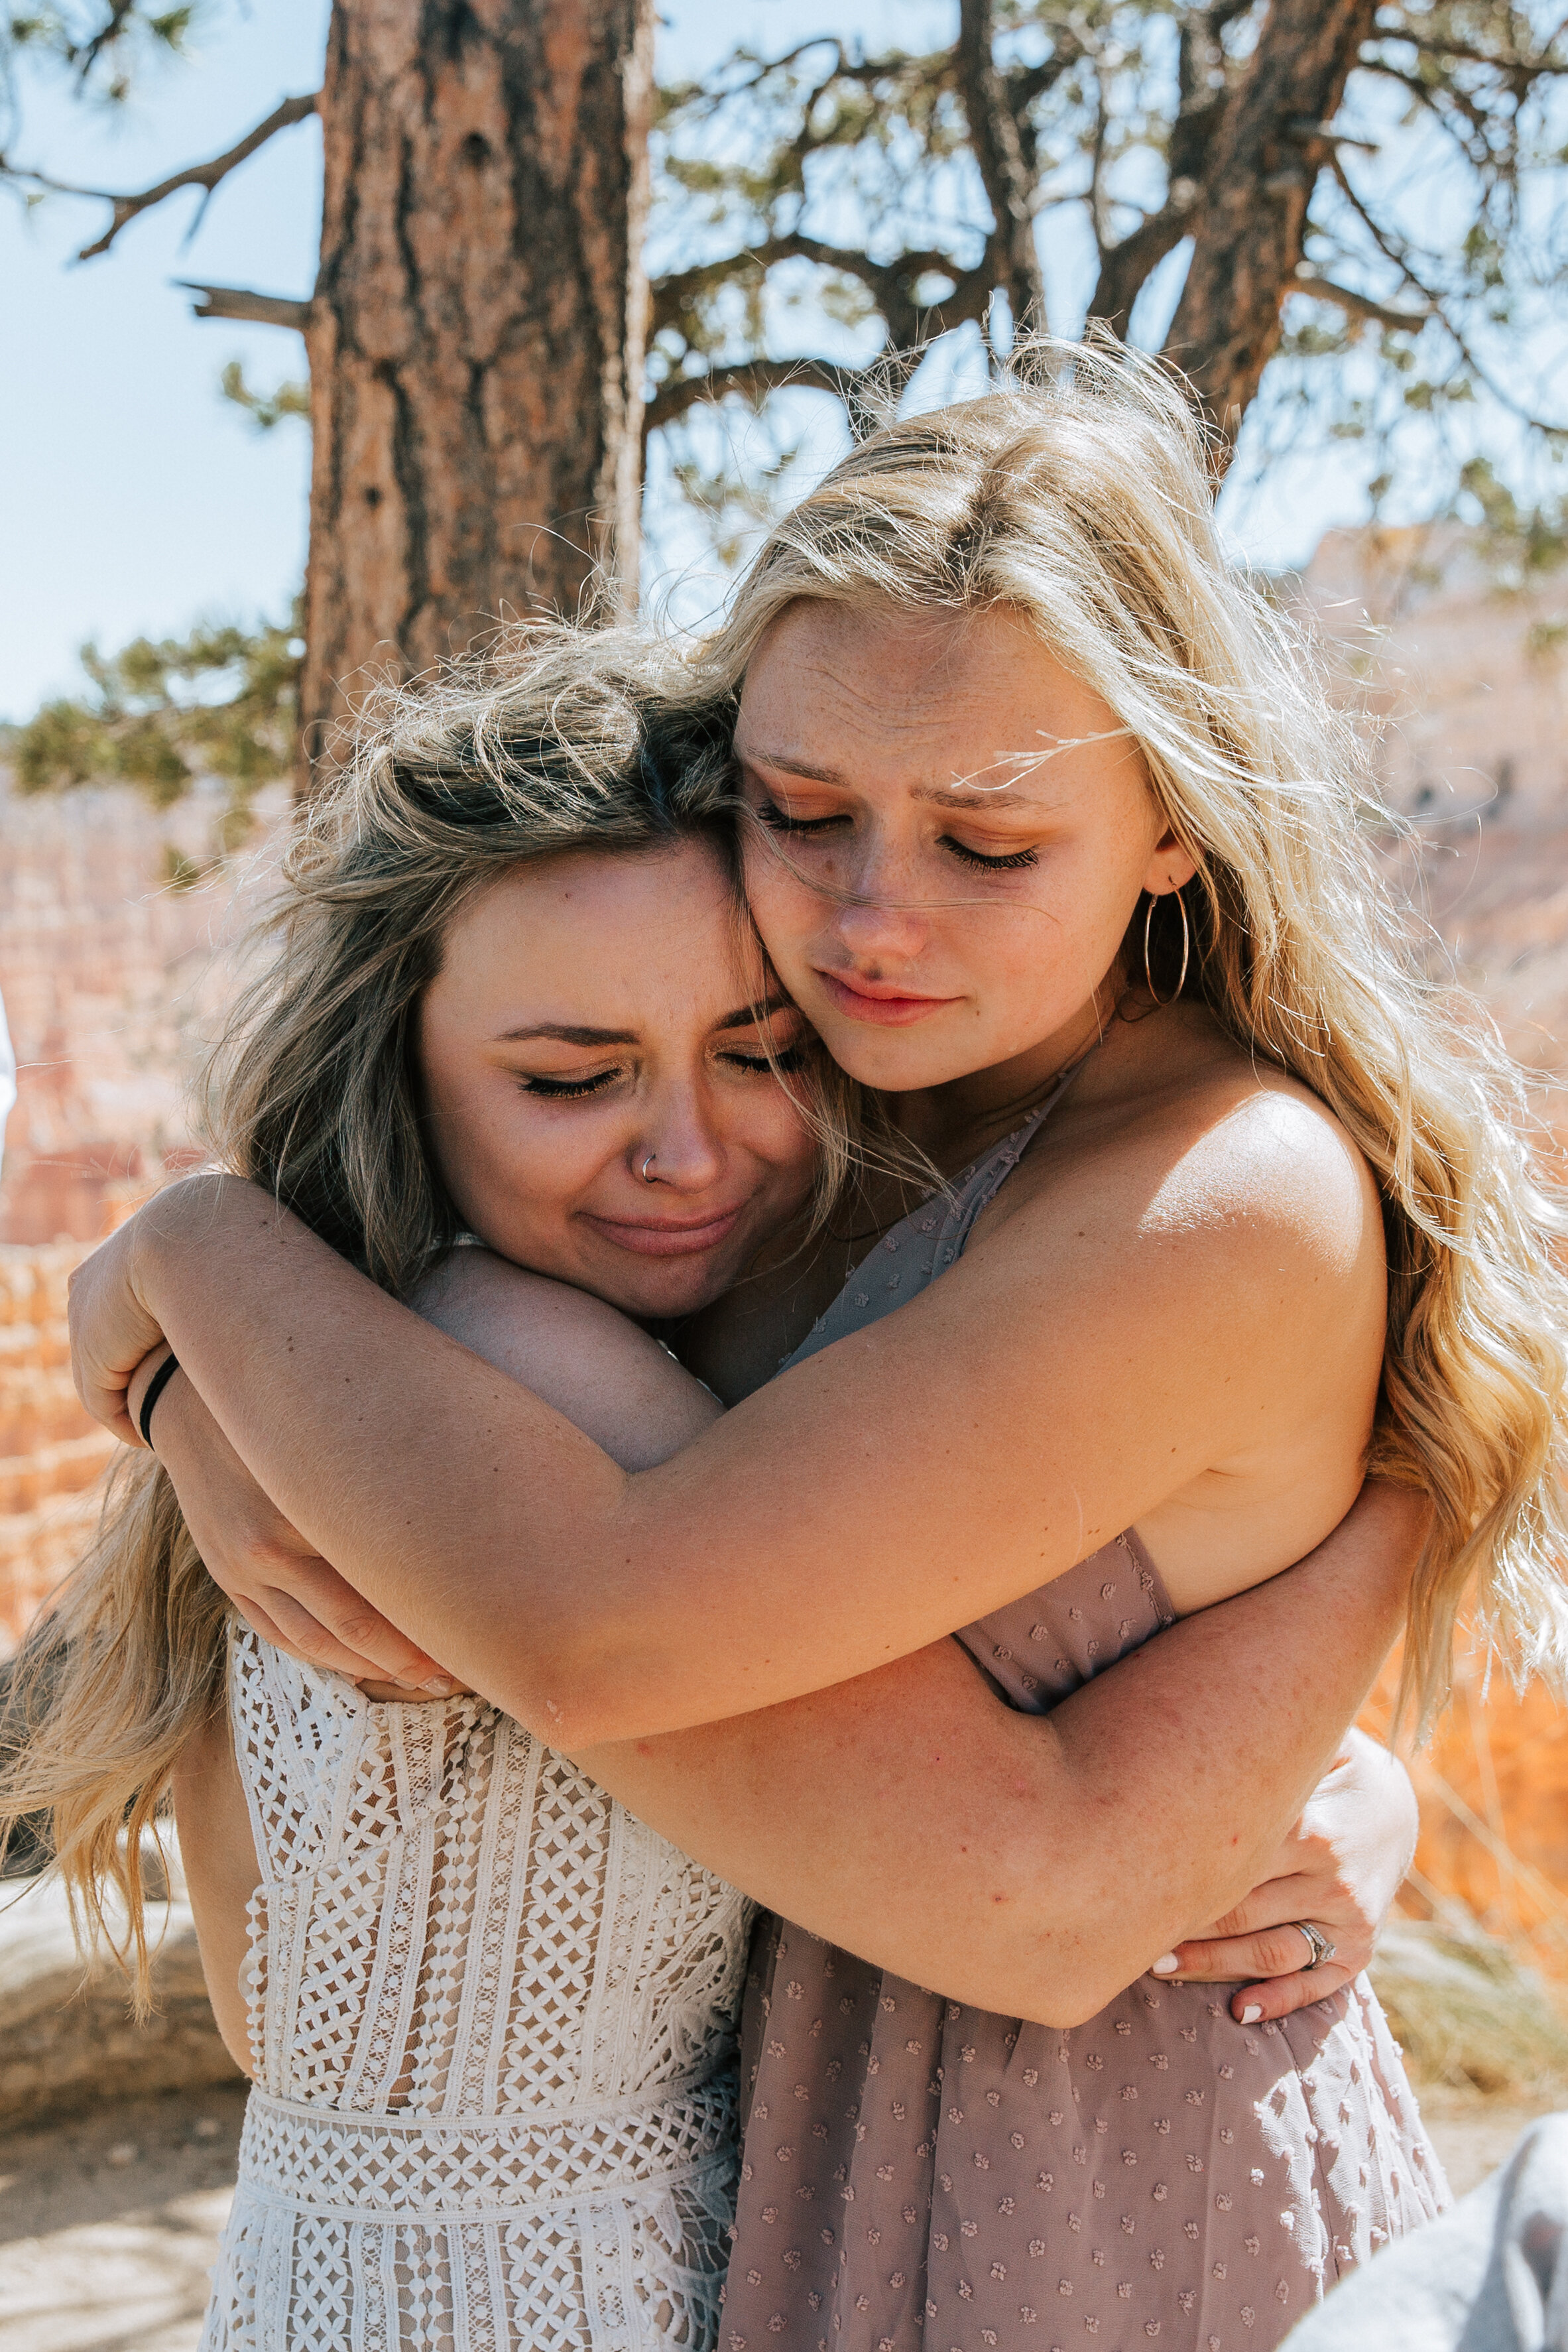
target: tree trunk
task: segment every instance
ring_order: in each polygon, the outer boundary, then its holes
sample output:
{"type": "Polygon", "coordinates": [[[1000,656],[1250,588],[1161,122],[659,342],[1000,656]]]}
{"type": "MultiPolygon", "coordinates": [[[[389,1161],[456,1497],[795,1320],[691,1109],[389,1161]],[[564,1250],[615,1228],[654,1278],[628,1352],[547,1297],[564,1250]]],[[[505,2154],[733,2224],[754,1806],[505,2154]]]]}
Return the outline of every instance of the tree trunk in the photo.
{"type": "Polygon", "coordinates": [[[326,758],[370,673],[412,676],[484,640],[500,620],[552,609],[572,614],[600,579],[621,607],[635,602],[646,289],[640,254],[648,201],[647,137],[652,95],[652,0],[335,0],[322,98],[325,180],[320,274],[308,324],[314,443],[301,738],[303,765],[326,758]]]}
{"type": "Polygon", "coordinates": [[[1035,241],[1029,175],[1024,165],[1018,126],[1009,107],[1006,87],[995,61],[996,14],[994,0],[961,0],[956,56],[972,148],[994,218],[989,258],[997,285],[1007,292],[1016,331],[1043,331],[1047,324],[1044,285],[1035,241]]]}
{"type": "Polygon", "coordinates": [[[1323,131],[1332,121],[1361,46],[1374,33],[1377,0],[1273,0],[1253,53],[1216,133],[1192,226],[1196,232],[1192,264],[1165,350],[1187,373],[1229,447],[1281,333],[1281,308],[1302,257],[1308,205],[1318,171],[1333,149],[1323,131]]]}

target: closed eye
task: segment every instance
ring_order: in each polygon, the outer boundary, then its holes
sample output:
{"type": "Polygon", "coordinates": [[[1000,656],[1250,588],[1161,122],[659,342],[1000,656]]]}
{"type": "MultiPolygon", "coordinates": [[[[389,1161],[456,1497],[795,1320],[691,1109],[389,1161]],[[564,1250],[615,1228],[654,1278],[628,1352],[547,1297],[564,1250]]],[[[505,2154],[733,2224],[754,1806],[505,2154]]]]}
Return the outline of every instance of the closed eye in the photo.
{"type": "Polygon", "coordinates": [[[729,1052],[723,1057],[733,1066],[753,1073],[770,1073],[774,1068],[787,1075],[803,1066],[806,1057],[806,1049],[803,1044],[799,1043],[778,1050],[772,1063],[763,1055],[753,1055],[737,1052],[729,1052]]]}
{"type": "Polygon", "coordinates": [[[949,836],[942,836],[942,845],[962,862],[975,868],[991,871],[1013,870],[1033,866],[1038,863],[1038,851],[1031,847],[1011,853],[989,855],[980,852],[949,836]]]}
{"type": "Polygon", "coordinates": [[[770,800],[763,800],[755,811],[761,823],[777,832],[799,835],[819,834],[829,828],[844,824],[851,821],[846,814],[841,813],[815,819],[803,819],[793,816],[770,800]]]}
{"type": "Polygon", "coordinates": [[[535,1076],[521,1080],[523,1092],[549,1099],[579,1099],[602,1092],[622,1074],[617,1069],[611,1069],[581,1080],[535,1076]]]}

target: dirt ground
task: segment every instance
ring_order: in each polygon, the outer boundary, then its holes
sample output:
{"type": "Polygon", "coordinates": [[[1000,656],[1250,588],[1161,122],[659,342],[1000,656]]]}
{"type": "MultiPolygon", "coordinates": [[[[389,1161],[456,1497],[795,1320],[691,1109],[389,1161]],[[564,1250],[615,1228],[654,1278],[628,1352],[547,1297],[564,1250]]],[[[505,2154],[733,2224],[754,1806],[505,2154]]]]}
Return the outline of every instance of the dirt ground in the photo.
{"type": "MultiPolygon", "coordinates": [[[[243,2103],[243,2092],[225,2087],[116,2105],[98,2115],[0,2140],[0,2352],[195,2352],[216,2243],[229,2204],[243,2103]]],[[[1521,2129],[1548,2104],[1504,2104],[1430,2093],[1423,2105],[1456,2193],[1463,2194],[1503,2158],[1521,2129]]]]}
{"type": "Polygon", "coordinates": [[[5,2352],[194,2352],[216,2243],[229,2206],[244,2100],[243,2087],[223,2087],[120,2104],[79,2119],[0,2139],[0,2345],[5,2352]]]}

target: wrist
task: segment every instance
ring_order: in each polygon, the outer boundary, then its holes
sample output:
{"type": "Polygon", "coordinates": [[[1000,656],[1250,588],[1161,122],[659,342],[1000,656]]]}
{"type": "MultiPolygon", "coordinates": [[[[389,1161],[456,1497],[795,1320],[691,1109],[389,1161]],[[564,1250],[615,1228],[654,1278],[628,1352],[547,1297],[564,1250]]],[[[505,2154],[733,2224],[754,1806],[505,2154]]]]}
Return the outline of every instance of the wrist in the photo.
{"type": "MultiPolygon", "coordinates": [[[[150,1434],[142,1430],[144,1402],[160,1373],[174,1353],[167,1341],[162,1341],[141,1360],[127,1383],[126,1410],[132,1425],[155,1452],[150,1434]]],[[[177,1366],[175,1374],[167,1379],[155,1399],[153,1409],[160,1416],[163,1413],[178,1371],[177,1366]]]]}

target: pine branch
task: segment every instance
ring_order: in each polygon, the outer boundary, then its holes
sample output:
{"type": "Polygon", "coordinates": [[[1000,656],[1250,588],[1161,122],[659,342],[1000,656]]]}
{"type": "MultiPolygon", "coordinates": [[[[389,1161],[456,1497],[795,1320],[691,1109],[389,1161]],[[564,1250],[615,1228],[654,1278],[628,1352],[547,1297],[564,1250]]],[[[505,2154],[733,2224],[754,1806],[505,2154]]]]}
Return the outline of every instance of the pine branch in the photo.
{"type": "Polygon", "coordinates": [[[309,325],[312,306],[309,301],[268,295],[249,289],[198,284],[191,281],[173,281],[199,299],[193,304],[193,314],[199,320],[237,320],[286,327],[304,333],[309,325]]]}
{"type": "Polygon", "coordinates": [[[820,357],[783,359],[761,358],[717,365],[698,375],[672,378],[658,385],[644,406],[644,435],[669,424],[702,403],[718,403],[733,394],[741,396],[754,408],[759,407],[772,391],[804,388],[829,391],[850,405],[869,373],[820,357]]]}
{"type": "Polygon", "coordinates": [[[1403,310],[1379,301],[1319,274],[1312,264],[1303,262],[1298,270],[1296,285],[1290,290],[1337,307],[1345,313],[1396,331],[1417,332],[1438,312],[1429,307],[1416,310],[1403,310]]]}
{"type": "Polygon", "coordinates": [[[1427,284],[1414,268],[1403,246],[1386,233],[1353,186],[1337,156],[1329,164],[1340,190],[1366,229],[1379,251],[1399,273],[1404,285],[1428,307],[1429,315],[1438,320],[1471,375],[1484,391],[1527,426],[1560,440],[1568,437],[1568,425],[1540,416],[1512,396],[1483,364],[1438,289],[1427,284]]]}
{"type": "Polygon", "coordinates": [[[202,188],[204,196],[191,228],[193,235],[217,185],[278,132],[308,118],[316,110],[319,96],[314,94],[284,100],[273,112],[226,152],[204,163],[189,167],[144,191],[121,194],[56,181],[42,173],[9,164],[0,158],[0,175],[26,181],[40,191],[109,203],[112,209],[110,226],[101,236],[78,252],[78,262],[108,253],[120,231],[132,220],[188,185],[202,188]]]}
{"type": "Polygon", "coordinates": [[[939,273],[952,278],[956,289],[971,274],[947,252],[936,248],[905,250],[887,262],[873,262],[863,251],[838,247],[796,230],[769,237],[745,251],[669,275],[653,282],[652,289],[652,331],[680,327],[684,312],[706,292],[733,284],[744,270],[764,275],[778,263],[795,257],[858,278],[871,293],[895,344],[907,344],[918,337],[923,309],[946,313],[948,304],[917,306],[911,289],[926,273],[939,273]]]}
{"type": "Polygon", "coordinates": [[[1195,182],[1182,177],[1172,183],[1172,194],[1165,205],[1118,243],[1103,253],[1099,277],[1087,315],[1104,323],[1120,338],[1125,340],[1134,300],[1152,270],[1189,234],[1200,193],[1195,182]]]}

